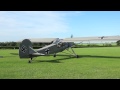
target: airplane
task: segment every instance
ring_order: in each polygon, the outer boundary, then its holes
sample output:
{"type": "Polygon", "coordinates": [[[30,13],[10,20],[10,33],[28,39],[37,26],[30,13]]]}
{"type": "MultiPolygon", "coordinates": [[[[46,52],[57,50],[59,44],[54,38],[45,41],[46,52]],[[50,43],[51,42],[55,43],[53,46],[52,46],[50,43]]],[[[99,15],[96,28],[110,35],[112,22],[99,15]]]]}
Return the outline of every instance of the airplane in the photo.
{"type": "Polygon", "coordinates": [[[77,58],[79,57],[74,51],[72,48],[72,46],[73,46],[75,42],[91,41],[100,41],[102,38],[102,42],[104,39],[104,41],[113,40],[111,41],[115,40],[118,41],[116,40],[120,40],[120,36],[102,36],[101,38],[99,37],[81,37],[67,38],[63,39],[55,38],[49,38],[33,39],[22,39],[24,40],[18,42],[21,42],[19,48],[19,55],[20,59],[26,58],[30,58],[31,59],[27,62],[30,63],[31,63],[33,58],[36,57],[40,56],[44,56],[53,55],[53,57],[56,57],[56,54],[65,50],[66,50],[71,53],[70,54],[70,55],[75,56],[77,58]],[[33,42],[46,43],[52,43],[48,45],[41,48],[35,50],[33,49],[32,44],[33,42]],[[71,52],[70,50],[71,48],[71,52]],[[107,38],[104,38],[105,37],[107,38]]]}
{"type": "Polygon", "coordinates": [[[65,49],[70,52],[68,48],[71,48],[72,51],[72,55],[76,57],[77,58],[78,58],[78,54],[77,56],[76,54],[72,48],[72,46],[75,44],[72,42],[63,42],[63,40],[58,38],[56,38],[51,44],[43,47],[36,50],[34,50],[32,46],[32,42],[28,39],[24,39],[20,45],[19,50],[19,57],[22,58],[29,58],[31,59],[27,62],[31,63],[33,58],[39,56],[44,56],[48,55],[53,54],[54,57],[56,57],[56,53],[64,51],[65,49]]]}
{"type": "Polygon", "coordinates": [[[102,39],[106,38],[108,37],[103,36],[102,37],[98,37],[102,39]]]}

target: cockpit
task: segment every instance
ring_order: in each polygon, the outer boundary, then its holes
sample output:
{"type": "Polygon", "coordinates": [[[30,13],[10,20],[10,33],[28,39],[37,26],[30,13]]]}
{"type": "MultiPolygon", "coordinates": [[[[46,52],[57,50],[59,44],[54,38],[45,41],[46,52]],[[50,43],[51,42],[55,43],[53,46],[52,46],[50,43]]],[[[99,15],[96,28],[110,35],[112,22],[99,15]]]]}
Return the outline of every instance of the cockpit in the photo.
{"type": "Polygon", "coordinates": [[[66,45],[61,41],[63,40],[58,38],[52,42],[54,43],[52,44],[57,44],[58,48],[59,47],[66,45]]]}
{"type": "Polygon", "coordinates": [[[57,38],[57,39],[53,41],[53,44],[57,44],[62,41],[60,40],[62,39],[57,38]]]}

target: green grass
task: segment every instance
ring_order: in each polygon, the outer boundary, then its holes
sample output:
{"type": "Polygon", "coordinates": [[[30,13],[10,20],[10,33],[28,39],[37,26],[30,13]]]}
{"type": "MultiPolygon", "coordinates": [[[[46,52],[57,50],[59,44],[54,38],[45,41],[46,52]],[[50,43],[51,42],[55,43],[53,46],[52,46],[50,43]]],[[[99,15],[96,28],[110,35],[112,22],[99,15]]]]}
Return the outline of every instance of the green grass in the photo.
{"type": "Polygon", "coordinates": [[[28,59],[20,59],[18,55],[13,55],[16,53],[18,53],[18,50],[4,50],[0,49],[0,56],[3,56],[3,58],[0,58],[0,79],[120,79],[120,47],[102,47],[98,48],[74,48],[75,52],[81,57],[77,58],[71,58],[67,56],[58,56],[54,58],[53,56],[41,56],[36,58],[32,63],[28,63],[28,59]],[[12,53],[14,54],[11,54],[12,53]]]}

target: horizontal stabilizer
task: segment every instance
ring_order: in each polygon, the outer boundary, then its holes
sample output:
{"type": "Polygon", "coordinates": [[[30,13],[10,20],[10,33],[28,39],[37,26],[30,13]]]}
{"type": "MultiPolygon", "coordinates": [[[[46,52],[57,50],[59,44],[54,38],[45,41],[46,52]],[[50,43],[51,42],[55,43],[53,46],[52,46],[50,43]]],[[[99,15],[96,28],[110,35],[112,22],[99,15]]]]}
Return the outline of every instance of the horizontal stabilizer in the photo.
{"type": "Polygon", "coordinates": [[[39,53],[32,49],[34,48],[30,47],[29,48],[29,55],[34,56],[32,57],[37,56],[44,56],[46,54],[39,53]]]}
{"type": "Polygon", "coordinates": [[[32,53],[33,56],[45,56],[45,54],[39,53],[32,53]]]}

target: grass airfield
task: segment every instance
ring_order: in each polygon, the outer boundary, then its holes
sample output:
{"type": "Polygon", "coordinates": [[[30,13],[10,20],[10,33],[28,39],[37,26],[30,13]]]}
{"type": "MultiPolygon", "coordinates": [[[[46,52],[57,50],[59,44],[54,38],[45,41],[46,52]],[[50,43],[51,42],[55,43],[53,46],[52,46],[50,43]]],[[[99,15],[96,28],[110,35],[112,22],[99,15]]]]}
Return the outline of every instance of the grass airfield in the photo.
{"type": "MultiPolygon", "coordinates": [[[[20,59],[18,55],[18,50],[16,49],[11,50],[13,49],[6,50],[0,49],[0,79],[120,79],[120,47],[100,47],[96,48],[74,48],[74,50],[79,56],[79,58],[75,58],[67,56],[56,56],[55,58],[52,56],[40,56],[34,59],[32,63],[28,63],[28,60],[30,59],[20,59]]],[[[61,54],[65,55],[62,53],[61,53],[61,54]]]]}

